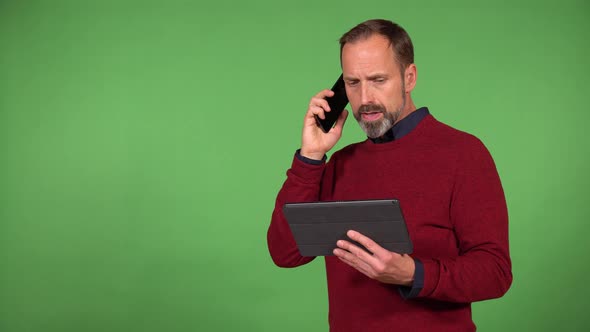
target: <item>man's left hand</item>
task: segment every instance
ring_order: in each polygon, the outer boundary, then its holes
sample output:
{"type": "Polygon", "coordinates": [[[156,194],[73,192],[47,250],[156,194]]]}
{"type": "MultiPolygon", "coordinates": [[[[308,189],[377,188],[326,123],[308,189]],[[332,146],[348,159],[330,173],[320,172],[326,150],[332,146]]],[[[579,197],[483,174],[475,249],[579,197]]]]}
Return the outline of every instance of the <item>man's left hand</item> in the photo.
{"type": "Polygon", "coordinates": [[[355,241],[364,246],[370,253],[355,245],[345,240],[339,240],[337,243],[338,248],[334,249],[334,253],[339,259],[370,278],[385,283],[408,286],[412,286],[415,269],[415,263],[413,258],[406,254],[400,254],[389,251],[380,246],[374,241],[358,232],[350,230],[346,233],[350,239],[355,241]]]}

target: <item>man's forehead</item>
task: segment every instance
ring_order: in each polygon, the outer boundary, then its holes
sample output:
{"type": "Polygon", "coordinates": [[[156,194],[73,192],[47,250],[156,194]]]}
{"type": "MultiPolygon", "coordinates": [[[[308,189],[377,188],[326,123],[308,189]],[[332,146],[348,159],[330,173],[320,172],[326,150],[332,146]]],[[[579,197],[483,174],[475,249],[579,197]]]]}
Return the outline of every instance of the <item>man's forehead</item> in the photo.
{"type": "Polygon", "coordinates": [[[344,70],[367,70],[376,71],[384,70],[384,67],[396,67],[397,63],[391,45],[387,39],[381,36],[377,36],[376,38],[370,39],[369,38],[349,44],[345,44],[342,54],[342,66],[344,70]]]}
{"type": "Polygon", "coordinates": [[[392,44],[390,40],[383,36],[378,34],[373,34],[369,36],[352,42],[348,42],[343,46],[342,50],[343,54],[346,52],[363,50],[368,49],[380,50],[385,52],[389,52],[393,51],[392,44]]]}

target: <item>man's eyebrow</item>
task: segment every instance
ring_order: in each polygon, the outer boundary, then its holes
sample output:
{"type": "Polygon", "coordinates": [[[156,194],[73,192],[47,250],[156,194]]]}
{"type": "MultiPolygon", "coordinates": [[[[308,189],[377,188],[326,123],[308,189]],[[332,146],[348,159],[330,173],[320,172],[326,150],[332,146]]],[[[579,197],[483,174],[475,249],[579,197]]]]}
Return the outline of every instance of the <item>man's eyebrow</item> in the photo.
{"type": "Polygon", "coordinates": [[[354,77],[347,76],[343,76],[343,79],[346,81],[351,81],[358,80],[358,78],[354,77]]]}
{"type": "Polygon", "coordinates": [[[378,74],[374,74],[369,76],[368,77],[369,80],[373,80],[383,78],[388,78],[389,75],[388,75],[384,73],[376,73],[378,74]]]}
{"type": "MultiPolygon", "coordinates": [[[[366,78],[369,80],[373,80],[383,78],[388,78],[389,76],[388,74],[384,73],[378,73],[370,75],[366,78]]],[[[343,79],[346,81],[358,81],[359,79],[360,78],[348,76],[344,76],[343,79]]]]}

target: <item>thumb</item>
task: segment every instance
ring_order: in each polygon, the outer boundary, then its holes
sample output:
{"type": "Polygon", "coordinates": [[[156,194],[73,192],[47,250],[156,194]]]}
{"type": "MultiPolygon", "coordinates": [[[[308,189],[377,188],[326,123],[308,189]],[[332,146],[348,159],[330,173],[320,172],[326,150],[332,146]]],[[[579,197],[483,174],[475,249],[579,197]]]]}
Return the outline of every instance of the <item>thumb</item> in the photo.
{"type": "Polygon", "coordinates": [[[348,111],[345,109],[339,116],[335,125],[335,127],[341,130],[343,127],[346,120],[348,116],[348,111]]]}

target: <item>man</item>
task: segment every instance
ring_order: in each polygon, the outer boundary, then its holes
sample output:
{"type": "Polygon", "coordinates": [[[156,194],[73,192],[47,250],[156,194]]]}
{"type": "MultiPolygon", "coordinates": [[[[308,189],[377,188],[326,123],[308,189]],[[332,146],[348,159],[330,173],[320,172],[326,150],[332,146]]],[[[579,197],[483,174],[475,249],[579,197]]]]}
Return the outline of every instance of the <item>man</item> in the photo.
{"type": "Polygon", "coordinates": [[[374,199],[399,199],[415,250],[411,255],[389,252],[362,234],[351,230],[346,236],[367,248],[369,253],[347,241],[339,241],[333,255],[325,258],[328,286],[330,331],[476,331],[471,316],[471,302],[500,297],[508,290],[512,281],[508,242],[508,216],[503,190],[493,160],[484,145],[475,137],[452,128],[436,120],[426,108],[416,109],[411,97],[417,78],[412,42],[406,32],[397,24],[384,20],[369,20],[353,28],[341,37],[341,62],[346,90],[354,116],[369,138],[365,141],[350,145],[336,152],[326,164],[326,154],[339,140],[348,113],[344,111],[333,128],[326,134],[316,125],[314,114],[322,118],[330,110],[325,98],[334,95],[330,90],[323,90],[311,98],[304,120],[301,149],[297,151],[283,187],[279,192],[268,233],[268,248],[275,264],[282,267],[293,267],[309,263],[314,257],[301,257],[282,211],[283,203],[290,202],[328,201],[374,199]]]}

